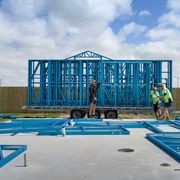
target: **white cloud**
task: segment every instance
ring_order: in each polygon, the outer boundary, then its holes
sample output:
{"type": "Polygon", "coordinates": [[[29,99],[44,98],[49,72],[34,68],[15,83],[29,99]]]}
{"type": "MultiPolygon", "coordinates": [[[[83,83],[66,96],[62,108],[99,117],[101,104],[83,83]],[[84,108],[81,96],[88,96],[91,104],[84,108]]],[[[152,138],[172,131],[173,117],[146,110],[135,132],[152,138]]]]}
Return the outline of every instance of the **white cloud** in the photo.
{"type": "Polygon", "coordinates": [[[178,13],[177,13],[174,11],[170,11],[170,12],[162,16],[159,20],[159,21],[161,25],[162,26],[166,27],[170,26],[174,26],[175,27],[180,28],[180,19],[179,21],[180,17],[180,12],[178,13]]]}
{"type": "Polygon", "coordinates": [[[139,12],[139,16],[141,17],[144,16],[142,17],[146,16],[150,16],[151,14],[151,12],[146,10],[141,11],[139,12]]]}
{"type": "Polygon", "coordinates": [[[180,1],[176,0],[169,0],[167,4],[168,11],[159,18],[158,21],[159,24],[155,27],[151,29],[147,32],[147,38],[149,38],[148,42],[135,47],[134,52],[135,57],[157,59],[172,59],[173,61],[173,74],[175,75],[179,75],[180,73],[180,21],[179,23],[180,15],[180,11],[178,11],[178,9],[180,5],[180,1]]]}
{"type": "MultiPolygon", "coordinates": [[[[180,72],[180,32],[179,25],[180,13],[175,6],[179,7],[178,2],[174,0],[169,0],[167,5],[169,9],[169,11],[161,16],[158,21],[159,23],[157,26],[149,30],[146,35],[149,40],[148,42],[134,45],[135,46],[129,46],[129,48],[131,48],[130,54],[133,54],[134,59],[152,59],[173,60],[173,77],[175,76],[179,76],[180,72]]],[[[177,84],[174,79],[173,84],[175,87],[177,84]]]]}
{"type": "Polygon", "coordinates": [[[132,0],[93,0],[78,0],[74,1],[60,0],[25,0],[3,0],[0,7],[0,65],[0,79],[3,79],[3,85],[9,86],[10,85],[20,85],[27,86],[27,60],[31,58],[64,58],[78,52],[88,49],[103,53],[103,51],[109,49],[110,54],[118,49],[118,42],[115,36],[109,27],[109,23],[119,16],[131,15],[132,13],[131,4],[132,0]],[[109,48],[112,46],[117,48],[109,48]]]}
{"type": "Polygon", "coordinates": [[[160,25],[164,27],[171,26],[173,26],[177,28],[180,28],[180,2],[179,0],[168,0],[167,7],[169,11],[162,16],[159,20],[160,25]]]}
{"type": "Polygon", "coordinates": [[[180,1],[178,0],[168,0],[167,7],[171,10],[178,12],[180,11],[180,1]]]}
{"type": "Polygon", "coordinates": [[[133,22],[130,23],[125,25],[124,25],[120,31],[119,32],[119,36],[122,41],[125,41],[129,36],[134,37],[136,37],[140,35],[146,31],[147,27],[142,25],[137,24],[133,22]]]}
{"type": "Polygon", "coordinates": [[[180,36],[180,31],[176,30],[178,29],[168,28],[157,27],[152,29],[147,33],[147,34],[149,38],[153,41],[173,41],[175,43],[177,39],[178,36],[180,36]]]}
{"type": "Polygon", "coordinates": [[[127,59],[174,59],[175,74],[180,74],[179,69],[180,49],[179,16],[179,12],[176,7],[178,7],[178,0],[169,0],[167,6],[169,11],[160,17],[158,26],[149,30],[143,25],[131,22],[123,26],[119,31],[118,35],[114,34],[109,25],[115,18],[125,16],[132,16],[131,4],[132,0],[78,0],[74,1],[60,0],[15,0],[4,0],[0,8],[0,79],[3,79],[3,85],[23,86],[27,86],[27,60],[31,58],[64,58],[88,49],[112,58],[127,59]],[[147,32],[148,43],[134,44],[126,41],[130,38],[140,38],[147,32]]]}

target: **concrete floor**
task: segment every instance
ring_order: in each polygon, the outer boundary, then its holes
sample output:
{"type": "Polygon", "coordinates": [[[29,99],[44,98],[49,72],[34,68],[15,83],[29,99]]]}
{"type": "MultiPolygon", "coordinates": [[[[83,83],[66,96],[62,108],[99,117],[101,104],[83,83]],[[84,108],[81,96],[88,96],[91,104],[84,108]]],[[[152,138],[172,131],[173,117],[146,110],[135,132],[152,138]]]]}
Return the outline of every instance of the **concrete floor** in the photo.
{"type": "Polygon", "coordinates": [[[147,132],[151,132],[146,129],[130,129],[130,135],[110,136],[68,136],[64,137],[58,136],[36,136],[32,134],[28,135],[18,135],[14,136],[2,135],[0,137],[0,144],[23,144],[28,145],[27,158],[28,167],[23,167],[23,155],[18,157],[7,165],[0,169],[0,180],[142,180],[170,180],[177,180],[180,176],[180,164],[168,155],[154,145],[145,138],[147,132]],[[136,151],[129,153],[127,153],[116,151],[122,148],[130,148],[136,151]],[[168,163],[172,166],[166,167],[159,165],[164,163],[168,163]]]}

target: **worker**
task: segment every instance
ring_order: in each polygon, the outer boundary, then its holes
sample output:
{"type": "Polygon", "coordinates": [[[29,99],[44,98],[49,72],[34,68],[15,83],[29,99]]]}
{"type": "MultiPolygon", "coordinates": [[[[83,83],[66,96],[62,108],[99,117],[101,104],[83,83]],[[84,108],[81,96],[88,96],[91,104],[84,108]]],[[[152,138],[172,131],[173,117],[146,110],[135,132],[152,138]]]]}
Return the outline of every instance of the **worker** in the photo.
{"type": "Polygon", "coordinates": [[[162,117],[159,119],[165,120],[169,120],[169,109],[167,108],[171,107],[173,100],[171,92],[169,90],[164,84],[160,83],[158,84],[158,88],[162,90],[162,95],[161,100],[162,98],[163,104],[164,104],[162,117]]]}
{"type": "Polygon", "coordinates": [[[151,91],[151,98],[153,106],[154,113],[156,117],[157,120],[161,115],[160,101],[160,97],[159,92],[158,92],[156,87],[153,87],[151,91]]]}
{"type": "Polygon", "coordinates": [[[90,98],[90,104],[89,117],[96,117],[95,114],[96,105],[97,99],[97,90],[99,87],[100,83],[96,84],[96,80],[92,80],[89,88],[90,98]]]}

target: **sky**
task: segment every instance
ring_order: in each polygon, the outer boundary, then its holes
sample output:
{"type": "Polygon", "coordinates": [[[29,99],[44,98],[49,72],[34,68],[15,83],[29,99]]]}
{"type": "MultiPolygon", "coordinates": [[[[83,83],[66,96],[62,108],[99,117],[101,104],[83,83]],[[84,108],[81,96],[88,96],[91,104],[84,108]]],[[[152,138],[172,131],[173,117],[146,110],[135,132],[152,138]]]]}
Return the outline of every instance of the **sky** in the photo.
{"type": "Polygon", "coordinates": [[[62,59],[87,50],[90,50],[108,57],[116,59],[157,59],[162,60],[167,59],[173,60],[173,86],[177,86],[178,76],[180,79],[180,0],[0,0],[0,78],[1,86],[27,86],[28,72],[28,59],[62,59]]]}

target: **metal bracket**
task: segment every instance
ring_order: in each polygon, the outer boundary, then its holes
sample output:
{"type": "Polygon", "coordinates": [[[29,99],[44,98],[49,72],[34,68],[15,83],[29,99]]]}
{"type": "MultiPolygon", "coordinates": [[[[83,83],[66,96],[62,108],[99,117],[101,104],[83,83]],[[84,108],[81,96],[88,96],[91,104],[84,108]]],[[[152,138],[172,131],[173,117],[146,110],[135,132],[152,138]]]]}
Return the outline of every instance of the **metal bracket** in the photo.
{"type": "MultiPolygon", "coordinates": [[[[22,154],[27,151],[27,145],[0,145],[0,168],[1,168],[8,163],[14,159],[18,156],[22,154]],[[6,156],[3,155],[3,151],[15,151],[6,156]]],[[[26,154],[24,154],[24,167],[27,167],[27,161],[26,154]]]]}

